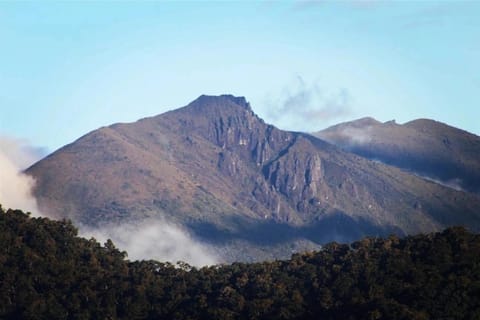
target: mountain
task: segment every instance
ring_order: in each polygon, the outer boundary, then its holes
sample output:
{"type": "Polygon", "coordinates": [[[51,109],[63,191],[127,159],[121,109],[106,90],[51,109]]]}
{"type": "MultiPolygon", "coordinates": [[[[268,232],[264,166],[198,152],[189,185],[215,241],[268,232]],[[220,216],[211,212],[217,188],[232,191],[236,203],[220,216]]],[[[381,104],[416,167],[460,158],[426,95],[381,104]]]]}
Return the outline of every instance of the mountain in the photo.
{"type": "Polygon", "coordinates": [[[132,223],[144,219],[163,219],[186,228],[198,240],[212,245],[224,261],[247,261],[287,257],[295,251],[317,248],[320,244],[334,240],[349,241],[365,235],[408,234],[442,229],[450,225],[468,225],[474,230],[480,230],[480,198],[475,195],[450,189],[407,173],[399,169],[346,152],[317,138],[303,133],[283,131],[267,124],[254,113],[245,98],[224,95],[200,97],[185,107],[129,124],[116,124],[93,131],[50,155],[26,170],[37,180],[35,194],[41,207],[61,218],[67,217],[78,223],[94,226],[110,223],[132,223]]]}
{"type": "Polygon", "coordinates": [[[329,243],[320,251],[293,255],[290,260],[245,264],[218,265],[197,269],[181,262],[175,265],[153,261],[130,261],[108,240],[103,246],[93,239],[88,240],[76,236],[76,229],[69,222],[29,217],[21,211],[9,210],[5,213],[0,206],[0,262],[0,319],[241,319],[476,319],[480,311],[480,236],[461,228],[450,228],[440,233],[408,237],[366,238],[351,244],[329,243]]]}
{"type": "Polygon", "coordinates": [[[361,119],[336,125],[313,134],[318,137],[353,153],[371,159],[375,159],[388,164],[393,165],[444,184],[451,187],[475,193],[480,195],[480,137],[470,133],[433,120],[419,119],[401,125],[391,121],[383,123],[371,118],[361,119]]]}

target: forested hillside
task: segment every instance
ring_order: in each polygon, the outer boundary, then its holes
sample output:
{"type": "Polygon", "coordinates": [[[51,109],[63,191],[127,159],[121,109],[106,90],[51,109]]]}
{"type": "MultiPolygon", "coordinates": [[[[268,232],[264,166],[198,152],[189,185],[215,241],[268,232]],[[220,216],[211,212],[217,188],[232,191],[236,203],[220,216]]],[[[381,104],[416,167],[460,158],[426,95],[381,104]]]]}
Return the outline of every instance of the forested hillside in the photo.
{"type": "Polygon", "coordinates": [[[440,233],[399,238],[393,236],[385,239],[367,238],[349,245],[333,243],[326,245],[322,251],[294,255],[290,260],[248,264],[240,263],[196,269],[182,263],[175,265],[153,261],[130,261],[110,241],[103,245],[94,240],[79,239],[75,227],[69,222],[30,217],[19,210],[4,211],[0,206],[0,318],[5,319],[300,319],[479,319],[480,312],[480,237],[462,228],[450,228],[440,233]]]}

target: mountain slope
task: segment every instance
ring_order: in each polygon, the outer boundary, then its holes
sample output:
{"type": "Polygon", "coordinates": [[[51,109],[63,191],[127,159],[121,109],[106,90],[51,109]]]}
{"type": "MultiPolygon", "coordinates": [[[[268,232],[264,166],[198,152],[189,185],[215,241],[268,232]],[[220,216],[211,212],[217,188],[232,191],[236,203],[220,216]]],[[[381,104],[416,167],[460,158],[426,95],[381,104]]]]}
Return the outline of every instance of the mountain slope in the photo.
{"type": "Polygon", "coordinates": [[[61,217],[66,216],[84,224],[99,225],[109,222],[125,222],[154,217],[180,224],[201,240],[213,244],[226,260],[252,260],[288,256],[293,251],[315,248],[318,244],[334,240],[354,240],[366,234],[409,233],[436,230],[452,224],[470,225],[474,230],[480,229],[480,199],[473,195],[449,189],[408,174],[400,170],[353,155],[306,134],[283,131],[265,123],[255,115],[244,98],[225,96],[201,96],[186,107],[130,124],[117,124],[94,131],[58,151],[31,167],[27,172],[37,179],[36,193],[41,206],[61,217]]]}
{"type": "Polygon", "coordinates": [[[316,133],[314,135],[353,153],[372,159],[376,159],[386,163],[405,169],[441,182],[449,186],[480,194],[480,137],[462,130],[429,119],[419,119],[400,125],[392,121],[382,123],[370,118],[361,119],[337,125],[316,133]]]}

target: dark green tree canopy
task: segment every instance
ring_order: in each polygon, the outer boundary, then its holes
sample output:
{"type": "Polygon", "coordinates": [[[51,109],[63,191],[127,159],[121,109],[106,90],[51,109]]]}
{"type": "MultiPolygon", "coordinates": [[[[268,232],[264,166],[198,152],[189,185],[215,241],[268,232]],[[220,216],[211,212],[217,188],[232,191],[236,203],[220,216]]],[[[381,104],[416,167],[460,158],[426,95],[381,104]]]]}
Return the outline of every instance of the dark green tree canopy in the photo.
{"type": "Polygon", "coordinates": [[[181,262],[176,265],[154,261],[126,261],[126,253],[118,251],[110,240],[101,246],[94,238],[89,240],[78,237],[76,228],[69,221],[54,221],[44,218],[33,218],[18,210],[4,210],[0,208],[0,319],[480,319],[480,236],[459,227],[450,228],[440,233],[399,238],[394,236],[385,239],[367,238],[351,244],[328,243],[321,251],[293,255],[290,260],[247,264],[243,263],[206,267],[198,269],[181,262]]]}

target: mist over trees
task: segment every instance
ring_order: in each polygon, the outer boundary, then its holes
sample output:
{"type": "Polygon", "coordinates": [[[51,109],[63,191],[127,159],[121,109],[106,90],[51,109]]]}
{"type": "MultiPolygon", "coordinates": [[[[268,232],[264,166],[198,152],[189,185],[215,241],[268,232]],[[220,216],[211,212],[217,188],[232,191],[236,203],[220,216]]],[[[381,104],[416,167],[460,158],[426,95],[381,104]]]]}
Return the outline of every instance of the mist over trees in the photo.
{"type": "Polygon", "coordinates": [[[440,233],[399,238],[394,236],[384,239],[367,238],[351,244],[329,243],[321,251],[293,255],[290,260],[247,264],[243,263],[196,268],[181,262],[175,265],[156,261],[128,261],[126,252],[120,252],[109,239],[103,246],[93,238],[89,240],[78,237],[76,228],[69,221],[53,221],[46,218],[33,218],[19,210],[6,210],[0,209],[0,318],[5,319],[442,319],[477,319],[480,311],[480,236],[458,227],[447,229],[440,233]]]}

